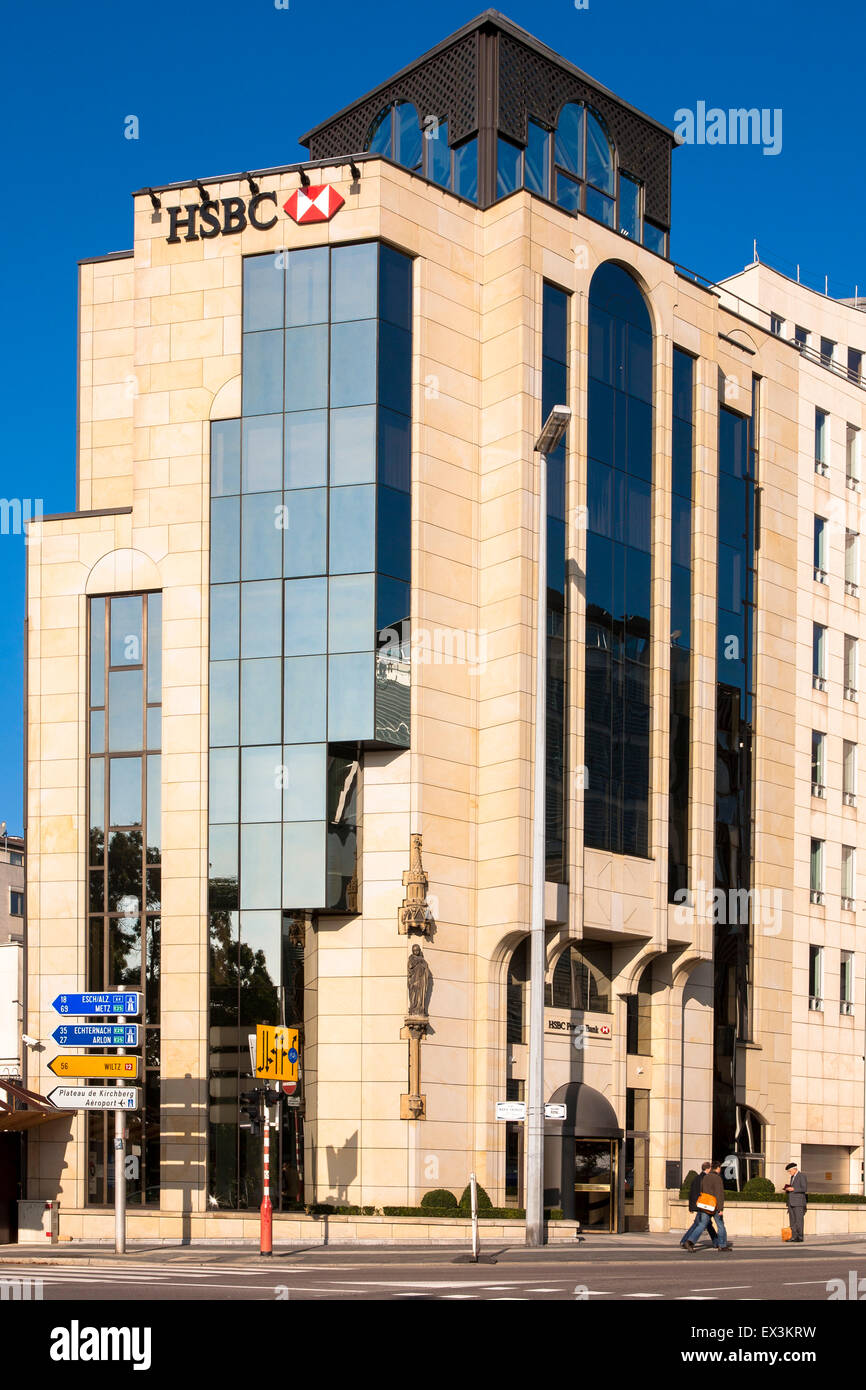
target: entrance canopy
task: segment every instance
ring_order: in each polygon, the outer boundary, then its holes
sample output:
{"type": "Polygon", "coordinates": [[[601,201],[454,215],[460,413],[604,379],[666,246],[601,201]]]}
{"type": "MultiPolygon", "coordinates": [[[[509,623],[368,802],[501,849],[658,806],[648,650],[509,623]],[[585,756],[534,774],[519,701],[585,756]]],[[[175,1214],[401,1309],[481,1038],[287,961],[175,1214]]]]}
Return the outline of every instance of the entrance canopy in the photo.
{"type": "Polygon", "coordinates": [[[68,1117],[74,1112],[61,1110],[52,1105],[46,1098],[0,1076],[0,1131],[18,1131],[30,1129],[58,1118],[68,1117]]]}
{"type": "Polygon", "coordinates": [[[605,1096],[585,1083],[574,1081],[560,1087],[550,1096],[550,1103],[566,1104],[566,1118],[560,1121],[545,1120],[545,1135],[573,1135],[580,1138],[623,1139],[623,1132],[618,1123],[615,1111],[605,1096]]]}

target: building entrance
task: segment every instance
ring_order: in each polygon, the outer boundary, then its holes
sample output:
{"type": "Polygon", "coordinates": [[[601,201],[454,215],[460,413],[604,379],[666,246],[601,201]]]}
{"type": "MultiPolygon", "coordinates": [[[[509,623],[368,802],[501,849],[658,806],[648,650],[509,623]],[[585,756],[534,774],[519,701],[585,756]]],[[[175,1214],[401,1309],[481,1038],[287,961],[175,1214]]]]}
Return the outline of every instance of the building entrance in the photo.
{"type": "Polygon", "coordinates": [[[586,1228],[605,1231],[616,1231],[618,1227],[618,1201],[619,1179],[618,1167],[619,1145],[618,1140],[585,1140],[575,1139],[574,1144],[574,1218],[586,1228]]]}
{"type": "Polygon", "coordinates": [[[606,1097],[584,1083],[569,1082],[554,1092],[550,1102],[565,1107],[565,1116],[545,1121],[545,1206],[562,1209],[563,1216],[597,1232],[620,1230],[623,1224],[622,1201],[622,1143],[624,1136],[612,1106],[606,1097]]]}

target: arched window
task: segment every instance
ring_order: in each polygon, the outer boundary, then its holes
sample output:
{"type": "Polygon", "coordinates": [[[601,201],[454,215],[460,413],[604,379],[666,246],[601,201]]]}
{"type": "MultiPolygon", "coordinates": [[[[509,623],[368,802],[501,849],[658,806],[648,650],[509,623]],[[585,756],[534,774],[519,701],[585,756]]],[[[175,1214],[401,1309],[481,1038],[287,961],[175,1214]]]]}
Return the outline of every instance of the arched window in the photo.
{"type": "Polygon", "coordinates": [[[550,1007],[601,1013],[610,1013],[611,983],[611,947],[607,944],[584,940],[579,945],[571,944],[562,952],[555,965],[551,981],[546,988],[546,1002],[550,1007]]]}
{"type": "Polygon", "coordinates": [[[478,177],[477,135],[452,149],[448,137],[448,120],[425,115],[423,131],[415,107],[411,102],[399,100],[392,103],[379,114],[371,127],[366,146],[368,152],[390,158],[412,172],[420,174],[442,187],[450,189],[473,201],[477,201],[478,177]]]}
{"type": "Polygon", "coordinates": [[[521,1043],[525,1041],[525,999],[530,967],[529,946],[529,938],[525,937],[518,945],[513,952],[509,965],[507,977],[506,1018],[506,1041],[510,1043],[521,1043]]]}
{"type": "Polygon", "coordinates": [[[588,109],[586,115],[586,187],[585,210],[588,215],[612,227],[616,225],[615,210],[615,171],[613,146],[604,127],[596,115],[588,109]]]}
{"type": "Polygon", "coordinates": [[[584,174],[584,142],[583,138],[584,118],[584,107],[577,103],[567,103],[560,112],[555,137],[555,161],[557,166],[572,174],[577,178],[582,178],[584,174]]]}
{"type": "Polygon", "coordinates": [[[626,1049],[627,1053],[645,1056],[651,1055],[651,1009],[652,965],[648,964],[644,970],[638,982],[636,992],[627,996],[627,1036],[626,1049]]]}
{"type": "Polygon", "coordinates": [[[392,108],[388,106],[376,119],[369,135],[366,148],[369,152],[391,157],[392,153],[392,108]]]}
{"type": "Polygon", "coordinates": [[[737,1106],[739,1124],[736,1137],[736,1184],[740,1190],[751,1177],[765,1177],[765,1122],[760,1114],[747,1106],[737,1106]]]}
{"type": "Polygon", "coordinates": [[[581,102],[569,101],[561,107],[554,130],[529,116],[525,147],[499,133],[497,141],[496,197],[503,198],[523,187],[555,202],[563,209],[576,214],[583,213],[664,256],[666,249],[666,232],[644,218],[644,191],[641,181],[618,167],[615,146],[600,115],[581,102]]]}
{"type": "Polygon", "coordinates": [[[587,182],[610,196],[614,195],[614,153],[612,143],[603,124],[593,111],[588,109],[586,115],[587,127],[586,174],[587,182]]]}
{"type": "Polygon", "coordinates": [[[420,171],[423,158],[423,144],[421,126],[413,103],[398,100],[382,111],[376,119],[369,135],[366,148],[369,152],[379,154],[392,159],[411,171],[420,171]]]}
{"type": "Polygon", "coordinates": [[[584,794],[585,845],[621,854],[648,856],[649,771],[652,436],[652,328],[648,308],[637,283],[623,267],[607,261],[593,274],[589,294],[585,728],[587,784],[584,794]]]}

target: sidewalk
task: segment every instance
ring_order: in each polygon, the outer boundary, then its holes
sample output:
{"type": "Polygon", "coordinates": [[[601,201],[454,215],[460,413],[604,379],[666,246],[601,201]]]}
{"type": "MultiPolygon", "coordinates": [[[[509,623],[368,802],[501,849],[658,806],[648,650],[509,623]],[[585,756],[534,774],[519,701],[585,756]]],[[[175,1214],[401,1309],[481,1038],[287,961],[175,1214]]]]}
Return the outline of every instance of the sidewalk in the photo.
{"type": "MultiPolygon", "coordinates": [[[[107,1263],[151,1262],[219,1265],[245,1263],[261,1269],[267,1259],[276,1266],[281,1260],[303,1258],[304,1263],[328,1263],[340,1261],[417,1264],[452,1263],[456,1256],[470,1254],[468,1243],[444,1245],[383,1244],[333,1245],[275,1242],[273,1257],[262,1257],[253,1242],[213,1245],[205,1241],[186,1245],[128,1242],[126,1255],[116,1256],[112,1243],[67,1243],[55,1246],[47,1242],[0,1246],[0,1265],[103,1265],[107,1263]]],[[[481,1255],[503,1262],[524,1261],[551,1263],[604,1259],[612,1255],[620,1257],[667,1253],[681,1260],[678,1232],[587,1235],[581,1243],[548,1245],[539,1249],[528,1249],[522,1244],[481,1239],[481,1255]]],[[[855,1245],[866,1248],[866,1235],[839,1235],[814,1238],[804,1244],[803,1253],[855,1245]]],[[[745,1237],[734,1242],[738,1252],[785,1249],[777,1238],[745,1237]]]]}

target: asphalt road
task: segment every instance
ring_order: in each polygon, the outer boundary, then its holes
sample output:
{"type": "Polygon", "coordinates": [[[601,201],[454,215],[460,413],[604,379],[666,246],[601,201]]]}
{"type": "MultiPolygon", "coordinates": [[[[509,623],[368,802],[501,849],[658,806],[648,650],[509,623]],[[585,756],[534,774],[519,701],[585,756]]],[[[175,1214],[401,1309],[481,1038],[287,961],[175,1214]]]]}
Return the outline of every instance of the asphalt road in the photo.
{"type": "Polygon", "coordinates": [[[841,1280],[847,1291],[863,1278],[862,1292],[866,1292],[866,1242],[815,1243],[793,1248],[745,1245],[723,1255],[705,1245],[692,1255],[679,1251],[674,1240],[670,1245],[549,1249],[533,1253],[517,1249],[484,1250],[485,1262],[474,1265],[453,1249],[408,1251],[320,1248],[277,1252],[270,1260],[238,1251],[134,1251],[122,1258],[95,1252],[50,1261],[45,1257],[16,1258],[4,1251],[0,1266],[0,1281],[30,1280],[30,1297],[62,1302],[111,1300],[272,1301],[626,1301],[828,1301],[832,1280],[841,1280]]]}

